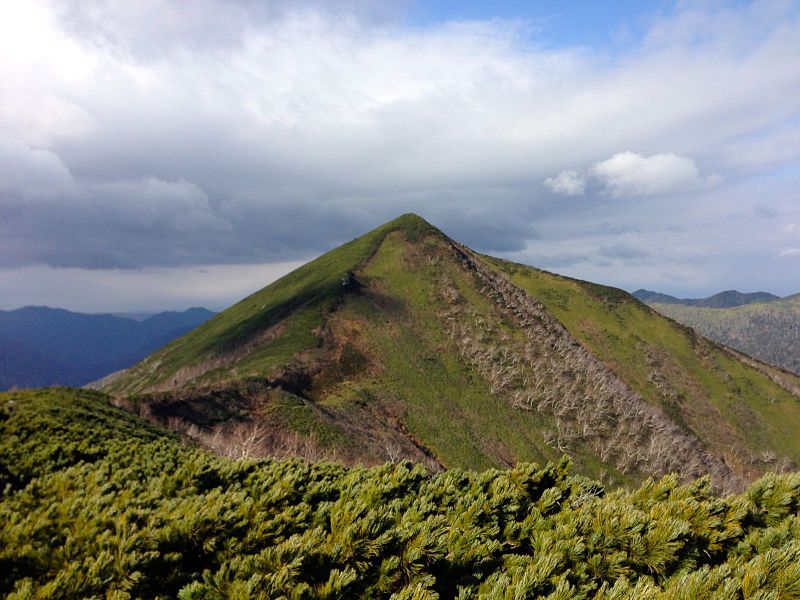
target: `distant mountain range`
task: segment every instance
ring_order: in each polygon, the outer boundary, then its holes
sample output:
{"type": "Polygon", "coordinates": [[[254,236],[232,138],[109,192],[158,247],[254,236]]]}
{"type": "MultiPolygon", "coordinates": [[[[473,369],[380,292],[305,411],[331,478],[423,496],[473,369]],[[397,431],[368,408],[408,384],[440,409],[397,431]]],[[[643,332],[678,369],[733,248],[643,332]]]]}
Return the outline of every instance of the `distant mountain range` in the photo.
{"type": "Polygon", "coordinates": [[[39,387],[49,385],[63,385],[80,386],[130,366],[150,353],[208,320],[216,313],[203,308],[192,308],[182,312],[161,312],[142,320],[105,314],[86,314],[45,307],[27,307],[9,311],[0,311],[0,390],[16,387],[39,387]]]}
{"type": "Polygon", "coordinates": [[[780,366],[800,375],[800,294],[782,298],[761,292],[753,294],[744,294],[737,292],[724,292],[704,300],[683,302],[706,302],[706,304],[682,304],[664,301],[671,296],[640,290],[633,294],[662,314],[694,329],[700,334],[764,361],[780,366]],[[720,297],[728,298],[728,302],[739,302],[728,306],[718,307],[720,297]],[[749,302],[753,297],[763,297],[767,299],[760,302],[749,302]]]}
{"type": "Polygon", "coordinates": [[[710,308],[729,308],[753,304],[767,303],[781,300],[781,297],[765,292],[744,293],[734,290],[727,290],[702,299],[680,299],[670,295],[643,289],[639,289],[631,294],[637,299],[648,304],[663,304],[710,308]]]}

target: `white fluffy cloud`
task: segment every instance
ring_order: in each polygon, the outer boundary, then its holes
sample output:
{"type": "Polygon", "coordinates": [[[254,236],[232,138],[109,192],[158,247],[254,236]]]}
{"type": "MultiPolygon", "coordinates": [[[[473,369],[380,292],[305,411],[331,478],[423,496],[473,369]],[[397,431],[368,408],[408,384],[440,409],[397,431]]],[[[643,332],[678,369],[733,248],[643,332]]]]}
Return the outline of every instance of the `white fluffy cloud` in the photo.
{"type": "Polygon", "coordinates": [[[584,171],[572,170],[564,170],[556,176],[545,179],[544,184],[556,194],[568,196],[583,196],[590,181],[596,182],[594,187],[601,192],[617,198],[628,197],[662,196],[696,189],[705,184],[718,183],[722,178],[717,175],[702,178],[694,160],[690,158],[672,153],[663,153],[647,156],[625,150],[596,163],[584,171]]]}
{"type": "Polygon", "coordinates": [[[701,180],[696,164],[692,159],[671,153],[658,154],[650,156],[644,156],[627,150],[595,164],[592,168],[592,173],[602,181],[607,191],[614,196],[643,196],[662,195],[687,190],[700,184],[701,180]]]}
{"type": "Polygon", "coordinates": [[[581,196],[585,194],[586,181],[576,170],[566,170],[553,177],[547,178],[544,182],[547,187],[557,194],[569,196],[581,196]]]}

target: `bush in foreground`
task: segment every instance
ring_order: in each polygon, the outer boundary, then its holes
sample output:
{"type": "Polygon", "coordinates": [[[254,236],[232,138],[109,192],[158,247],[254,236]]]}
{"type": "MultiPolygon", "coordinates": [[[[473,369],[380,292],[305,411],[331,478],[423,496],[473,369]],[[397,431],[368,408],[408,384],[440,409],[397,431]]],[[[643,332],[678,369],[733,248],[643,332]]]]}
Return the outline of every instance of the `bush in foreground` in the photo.
{"type": "Polygon", "coordinates": [[[706,479],[682,486],[672,477],[647,482],[635,491],[606,491],[597,483],[568,473],[568,461],[540,468],[526,463],[506,471],[449,471],[434,475],[410,463],[366,469],[288,461],[228,461],[197,449],[109,405],[105,395],[75,390],[53,389],[0,394],[0,593],[12,598],[140,597],[145,598],[469,598],[800,598],[800,475],[766,476],[740,496],[715,497],[706,479]]]}

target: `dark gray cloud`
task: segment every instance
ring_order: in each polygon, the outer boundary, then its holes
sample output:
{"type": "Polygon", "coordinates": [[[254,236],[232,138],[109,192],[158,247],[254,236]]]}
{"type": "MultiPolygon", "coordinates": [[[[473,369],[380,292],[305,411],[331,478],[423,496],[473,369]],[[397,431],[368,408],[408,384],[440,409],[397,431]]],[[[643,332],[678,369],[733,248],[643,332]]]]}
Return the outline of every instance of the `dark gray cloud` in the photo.
{"type": "Polygon", "coordinates": [[[623,243],[619,243],[602,246],[599,251],[600,255],[608,258],[621,259],[628,261],[645,259],[651,257],[651,252],[646,249],[637,247],[623,243]]]}
{"type": "Polygon", "coordinates": [[[753,264],[752,275],[779,281],[800,242],[782,228],[799,221],[797,154],[785,151],[800,132],[800,24],[797,7],[778,3],[709,8],[682,6],[654,21],[645,41],[622,56],[601,61],[583,49],[539,47],[510,22],[448,23],[423,29],[403,28],[396,2],[313,3],[119,1],[58,3],[40,0],[3,6],[0,27],[0,268],[146,269],[196,265],[258,264],[308,258],[404,212],[415,211],[475,248],[622,285],[638,276],[669,291],[669,282],[684,278],[686,286],[734,275],[733,264],[753,264]]]}

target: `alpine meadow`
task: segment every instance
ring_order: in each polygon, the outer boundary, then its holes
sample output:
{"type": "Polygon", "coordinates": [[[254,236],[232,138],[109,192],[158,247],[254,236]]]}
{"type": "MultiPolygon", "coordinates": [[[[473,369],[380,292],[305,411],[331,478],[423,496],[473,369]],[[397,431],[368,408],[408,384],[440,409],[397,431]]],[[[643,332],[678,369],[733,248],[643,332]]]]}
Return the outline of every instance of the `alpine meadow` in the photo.
{"type": "Polygon", "coordinates": [[[635,2],[482,0],[28,0],[0,2],[0,599],[37,600],[800,600],[800,0],[639,0],[635,2]]]}

